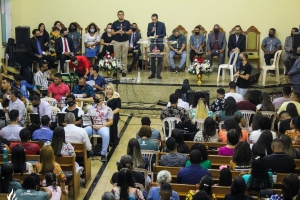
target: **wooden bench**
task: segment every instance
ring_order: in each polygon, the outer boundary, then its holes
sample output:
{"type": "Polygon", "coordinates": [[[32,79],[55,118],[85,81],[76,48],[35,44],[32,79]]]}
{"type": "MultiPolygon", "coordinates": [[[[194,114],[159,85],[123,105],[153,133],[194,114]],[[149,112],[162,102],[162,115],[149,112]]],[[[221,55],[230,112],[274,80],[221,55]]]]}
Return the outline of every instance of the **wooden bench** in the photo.
{"type": "Polygon", "coordinates": [[[227,145],[226,143],[220,142],[200,142],[188,141],[184,141],[190,148],[195,144],[199,143],[204,145],[208,148],[219,148],[227,145]]]}
{"type": "MultiPolygon", "coordinates": [[[[170,183],[171,187],[172,185],[172,190],[176,191],[178,193],[179,197],[186,197],[187,193],[191,190],[197,190],[196,185],[182,184],[170,183]]],[[[149,188],[154,187],[158,187],[158,183],[150,182],[149,184],[149,188]]]]}
{"type": "Polygon", "coordinates": [[[226,156],[212,155],[208,155],[208,160],[212,161],[211,162],[212,168],[215,169],[219,169],[219,166],[224,165],[229,165],[230,161],[231,159],[232,161],[232,156],[226,156]]]}

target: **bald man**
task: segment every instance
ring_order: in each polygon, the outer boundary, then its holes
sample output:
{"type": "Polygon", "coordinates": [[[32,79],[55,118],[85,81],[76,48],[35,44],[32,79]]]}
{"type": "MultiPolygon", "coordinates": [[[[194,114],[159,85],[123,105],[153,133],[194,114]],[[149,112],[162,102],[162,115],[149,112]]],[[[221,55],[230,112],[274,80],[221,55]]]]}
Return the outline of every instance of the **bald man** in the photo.
{"type": "Polygon", "coordinates": [[[294,161],[293,157],[290,156],[285,154],[284,151],[284,146],[282,140],[278,138],[277,138],[272,141],[271,146],[273,153],[270,155],[265,156],[263,159],[268,170],[272,170],[273,172],[280,173],[292,173],[294,170],[296,166],[294,162],[294,161]]]}
{"type": "MultiPolygon", "coordinates": [[[[293,65],[291,69],[288,73],[287,75],[290,77],[290,83],[293,85],[294,89],[295,90],[296,90],[300,91],[300,59],[298,58],[293,65]]],[[[300,56],[300,45],[297,49],[297,55],[300,56]]]]}

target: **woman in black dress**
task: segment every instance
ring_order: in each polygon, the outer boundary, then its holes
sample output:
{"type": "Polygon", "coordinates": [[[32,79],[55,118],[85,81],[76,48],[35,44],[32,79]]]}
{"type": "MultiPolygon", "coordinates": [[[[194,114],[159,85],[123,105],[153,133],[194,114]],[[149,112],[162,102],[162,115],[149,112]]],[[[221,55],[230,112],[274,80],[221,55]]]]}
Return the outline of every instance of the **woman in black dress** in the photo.
{"type": "Polygon", "coordinates": [[[111,32],[112,23],[109,23],[106,28],[104,33],[103,33],[101,37],[100,44],[103,45],[103,48],[101,52],[94,57],[98,60],[103,59],[103,58],[106,54],[107,51],[108,53],[109,51],[110,55],[114,53],[113,44],[114,41],[111,32]]]}
{"type": "Polygon", "coordinates": [[[114,91],[114,88],[112,84],[110,83],[109,82],[106,86],[105,93],[105,99],[107,102],[107,106],[109,107],[113,110],[114,114],[113,121],[113,125],[110,126],[110,145],[117,146],[119,142],[118,133],[118,128],[119,114],[121,107],[121,100],[118,93],[114,91]]]}
{"type": "Polygon", "coordinates": [[[40,35],[43,39],[44,40],[44,44],[47,48],[45,49],[48,49],[49,39],[49,33],[46,31],[44,23],[40,23],[38,26],[38,30],[40,31],[40,35]]]}

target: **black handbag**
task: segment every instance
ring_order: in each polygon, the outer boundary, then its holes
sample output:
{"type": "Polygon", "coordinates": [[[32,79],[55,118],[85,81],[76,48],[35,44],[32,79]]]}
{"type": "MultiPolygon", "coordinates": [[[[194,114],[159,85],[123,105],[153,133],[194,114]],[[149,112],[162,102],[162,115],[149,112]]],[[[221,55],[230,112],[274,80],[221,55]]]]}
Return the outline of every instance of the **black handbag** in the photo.
{"type": "Polygon", "coordinates": [[[263,190],[260,190],[260,198],[270,198],[274,193],[273,189],[267,189],[263,190]]]}

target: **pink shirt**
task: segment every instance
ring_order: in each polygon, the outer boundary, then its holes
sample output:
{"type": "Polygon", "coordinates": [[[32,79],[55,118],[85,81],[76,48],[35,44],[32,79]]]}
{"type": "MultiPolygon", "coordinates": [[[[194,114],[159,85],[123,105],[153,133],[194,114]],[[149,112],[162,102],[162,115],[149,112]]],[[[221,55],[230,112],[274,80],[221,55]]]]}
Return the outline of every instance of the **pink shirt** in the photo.
{"type": "Polygon", "coordinates": [[[68,94],[70,94],[70,90],[69,86],[64,83],[60,83],[62,84],[59,86],[55,85],[57,84],[52,83],[48,88],[48,93],[52,93],[52,97],[56,99],[58,103],[59,101],[60,103],[60,98],[63,97],[64,97],[68,94]]]}
{"type": "Polygon", "coordinates": [[[47,188],[51,191],[52,195],[52,198],[49,200],[60,200],[61,198],[61,196],[62,192],[60,187],[58,186],[57,186],[55,191],[53,187],[54,186],[48,186],[47,188]]]}
{"type": "Polygon", "coordinates": [[[218,152],[218,155],[225,156],[233,156],[234,150],[234,148],[229,148],[225,146],[223,147],[221,147],[218,152]]]}

